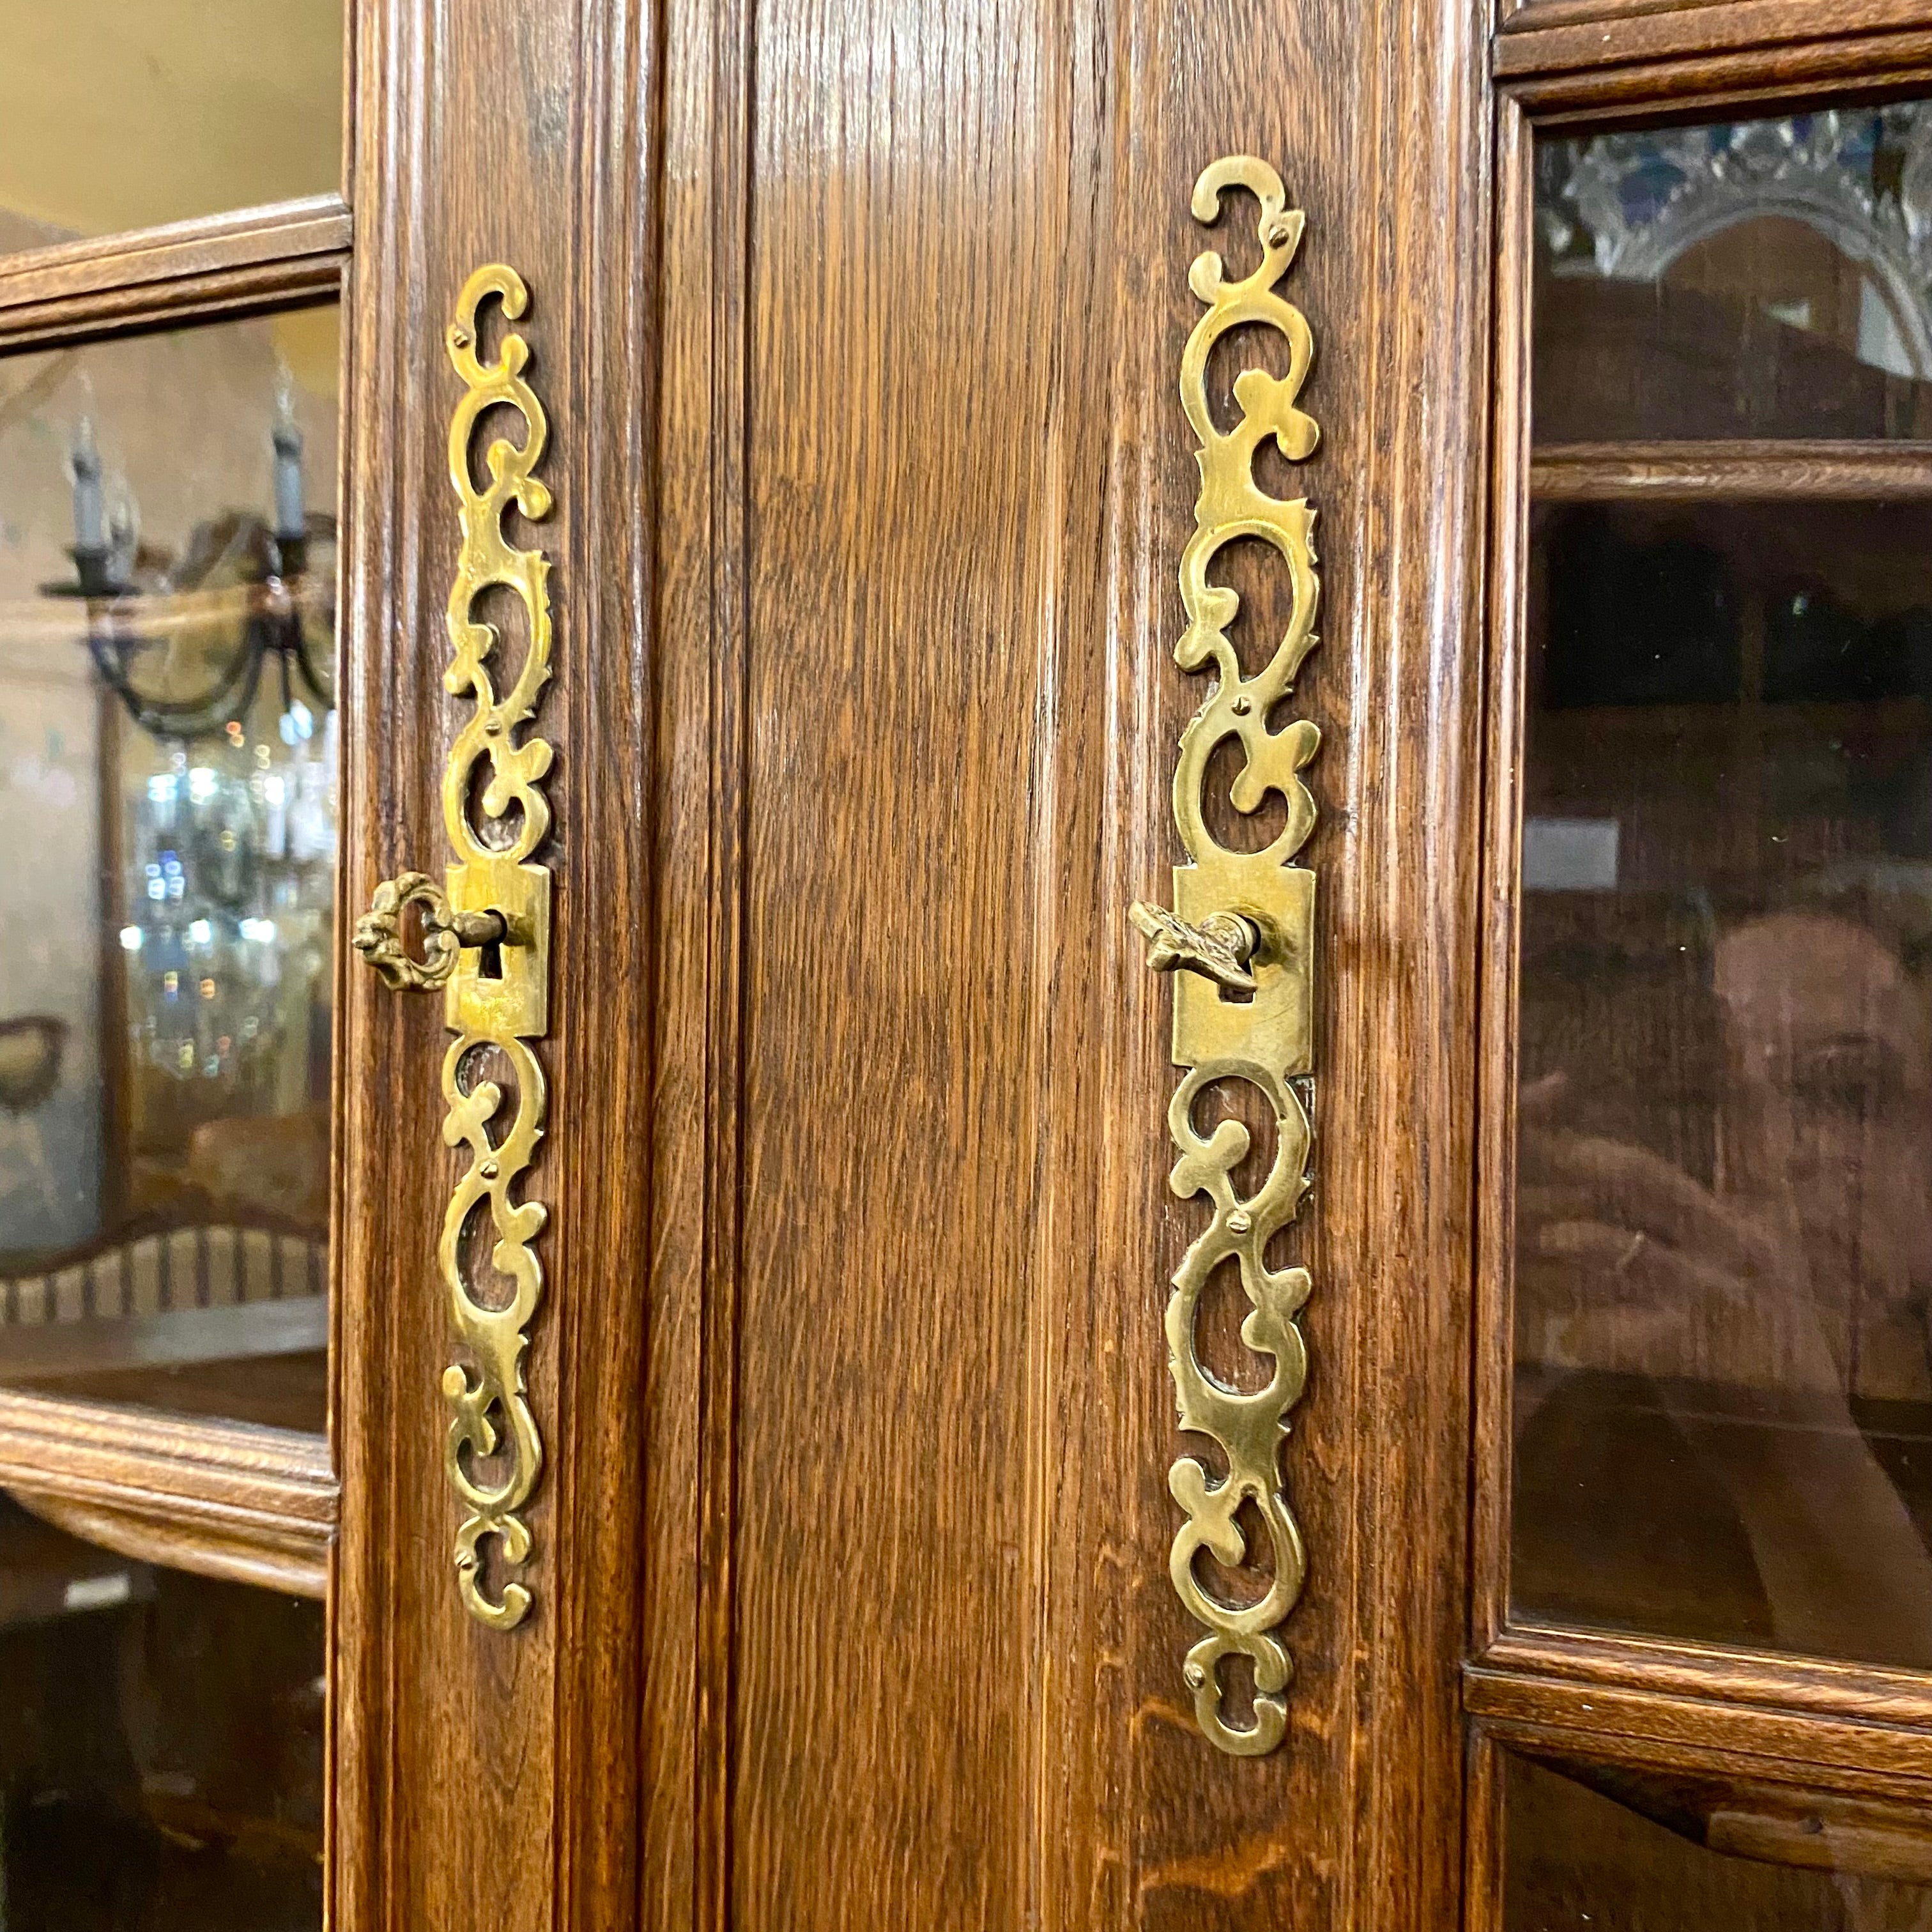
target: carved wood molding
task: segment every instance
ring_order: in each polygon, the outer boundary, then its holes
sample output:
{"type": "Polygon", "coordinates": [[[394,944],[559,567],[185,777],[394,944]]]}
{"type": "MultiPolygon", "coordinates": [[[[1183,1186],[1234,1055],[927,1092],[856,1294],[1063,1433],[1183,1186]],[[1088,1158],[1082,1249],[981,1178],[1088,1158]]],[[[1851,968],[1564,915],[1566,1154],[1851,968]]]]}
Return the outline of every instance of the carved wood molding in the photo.
{"type": "Polygon", "coordinates": [[[0,1392],[0,1486],[32,1512],[86,1540],[135,1559],[319,1599],[326,1594],[329,1549],[338,1518],[338,1487],[322,1438],[242,1424],[177,1418],[113,1406],[0,1392]]]}
{"type": "Polygon", "coordinates": [[[1852,1722],[1932,1730],[1932,1681],[1922,1672],[1830,1659],[1744,1651],[1734,1647],[1518,1622],[1508,1627],[1466,1666],[1473,1678],[1544,1678],[1583,1686],[1700,1700],[1790,1714],[1809,1714],[1852,1722]]]}
{"type": "Polygon", "coordinates": [[[1553,444],[1539,446],[1533,453],[1530,476],[1532,494],[1538,502],[1677,501],[1922,501],[1932,495],[1932,447],[1923,442],[1779,439],[1749,443],[1742,441],[1553,444]]]}
{"type": "Polygon", "coordinates": [[[213,315],[305,296],[322,299],[338,290],[352,244],[352,218],[340,196],[328,195],[170,225],[140,235],[65,244],[0,260],[0,345],[12,347],[86,336],[106,328],[213,315]]]}

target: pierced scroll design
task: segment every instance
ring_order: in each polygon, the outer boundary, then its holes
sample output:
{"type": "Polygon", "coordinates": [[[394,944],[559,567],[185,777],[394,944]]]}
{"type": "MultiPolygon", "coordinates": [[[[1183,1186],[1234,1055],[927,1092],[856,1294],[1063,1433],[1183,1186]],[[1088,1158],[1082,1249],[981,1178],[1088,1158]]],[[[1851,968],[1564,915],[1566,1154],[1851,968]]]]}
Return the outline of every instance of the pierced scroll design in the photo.
{"type": "Polygon", "coordinates": [[[466,1512],[455,1537],[455,1565],[463,1602],[477,1619],[496,1630],[513,1629],[529,1614],[532,1592],[512,1578],[492,1598],[484,1582],[484,1546],[494,1538],[504,1566],[519,1569],[530,1560],[532,1538],[524,1513],[542,1472],[543,1444],[526,1395],[523,1358],[543,1288],[543,1267],[533,1245],[548,1217],[542,1202],[515,1197],[544,1131],[547,1092],[544,1070],[530,1042],[546,1032],[550,873],[531,860],[548,835],[550,810],[541,786],[554,754],[544,739],[517,735],[533,716],[551,671],[552,634],[546,556],[510,542],[502,520],[512,506],[533,522],[550,514],[551,493],[533,473],[544,456],[548,429],[544,407],[522,376],[530,352],[523,336],[506,332],[494,362],[480,359],[479,310],[493,297],[512,322],[528,307],[526,286],[513,268],[496,264],[478,268],[464,286],[445,339],[451,362],[466,387],[449,426],[448,470],[459,501],[462,543],[446,619],[452,657],[443,682],[450,694],[474,700],[448,756],[442,790],[446,826],[458,862],[448,871],[448,899],[458,912],[497,913],[508,928],[500,976],[487,976],[476,952],[466,953],[446,995],[446,1022],[457,1035],[443,1059],[444,1140],[470,1156],[446,1212],[437,1256],[458,1336],[470,1358],[446,1367],[440,1385],[452,1413],[444,1457],[447,1476],[466,1512]],[[490,674],[497,630],[473,615],[478,598],[499,586],[513,591],[526,614],[526,646],[510,688],[499,698],[490,674]],[[510,1285],[508,1300],[479,1299],[468,1276],[463,1233],[481,1205],[494,1233],[490,1268],[510,1285]],[[478,421],[498,404],[516,411],[527,426],[522,445],[493,437],[482,454],[488,482],[478,488],[471,459],[478,421]],[[512,1075],[509,1121],[493,1140],[491,1130],[506,1104],[503,1084],[483,1070],[493,1054],[512,1075]]]}
{"type": "Polygon", "coordinates": [[[1297,1318],[1311,1291],[1306,1270],[1268,1265],[1270,1240],[1294,1217],[1309,1184],[1312,1126],[1295,1081],[1309,1074],[1314,874],[1291,862],[1312,831],[1316,808],[1300,775],[1317,751],[1320,734],[1307,720],[1271,722],[1312,644],[1319,589],[1309,503],[1268,495],[1254,481],[1253,460],[1266,437],[1291,461],[1311,456],[1319,432],[1297,401],[1312,361],[1312,338],[1304,315],[1274,291],[1297,252],[1305,224],[1271,166],[1251,157],[1217,160],[1196,182],[1190,206],[1204,225],[1220,219],[1224,194],[1243,188],[1258,200],[1261,264],[1244,280],[1229,280],[1220,255],[1206,251],[1192,264],[1189,286],[1208,308],[1188,338],[1180,367],[1180,397],[1197,438],[1201,489],[1179,578],[1188,623],[1175,652],[1183,668],[1214,675],[1207,698],[1180,736],[1173,792],[1174,816],[1188,862],[1174,870],[1174,914],[1137,907],[1134,921],[1150,938],[1150,964],[1174,971],[1174,1060],[1186,1070],[1168,1106],[1175,1195],[1207,1197],[1213,1216],[1174,1274],[1165,1324],[1181,1429],[1211,1436],[1227,1459],[1225,1478],[1190,1454],[1174,1461],[1168,1487],[1186,1516],[1171,1546],[1170,1578],[1184,1604],[1209,1633],[1188,1651],[1183,1670],[1202,1732],[1224,1752],[1250,1756],[1273,1750],[1285,1736],[1291,1660],[1276,1631],[1299,1597],[1306,1572],[1304,1540],[1281,1486],[1278,1450],[1306,1381],[1307,1358],[1297,1318]],[[1268,664],[1246,677],[1228,632],[1240,606],[1237,592],[1209,580],[1217,553],[1244,537],[1260,539],[1280,556],[1288,573],[1292,610],[1268,664]],[[1250,1392],[1228,1388],[1207,1370],[1197,1353],[1196,1324],[1201,1298],[1218,1268],[1232,1260],[1251,1307],[1240,1331],[1245,1346],[1273,1364],[1265,1386],[1250,1392]],[[1230,738],[1243,754],[1231,802],[1252,814],[1274,793],[1287,806],[1283,829],[1264,849],[1237,852],[1216,841],[1204,816],[1210,759],[1230,738]],[[1211,350],[1229,330],[1258,324],[1280,332],[1289,351],[1286,376],[1248,368],[1232,386],[1240,420],[1224,432],[1209,409],[1206,374],[1211,350]],[[1257,1088],[1274,1115],[1276,1150],[1270,1172],[1252,1196],[1238,1193],[1233,1176],[1251,1146],[1248,1130],[1229,1118],[1202,1129],[1196,1108],[1216,1082],[1257,1088]],[[1232,1604],[1207,1585],[1196,1564],[1204,1550],[1223,1565],[1266,1564],[1270,1580],[1258,1601],[1232,1604]],[[1249,1659],[1256,1684],[1252,1723],[1237,1726],[1222,1716],[1222,1663],[1233,1655],[1249,1659]],[[1212,939],[1240,927],[1250,992],[1214,956],[1212,939]],[[1260,1514],[1267,1548],[1252,1550],[1238,1514],[1245,1502],[1260,1514]]]}

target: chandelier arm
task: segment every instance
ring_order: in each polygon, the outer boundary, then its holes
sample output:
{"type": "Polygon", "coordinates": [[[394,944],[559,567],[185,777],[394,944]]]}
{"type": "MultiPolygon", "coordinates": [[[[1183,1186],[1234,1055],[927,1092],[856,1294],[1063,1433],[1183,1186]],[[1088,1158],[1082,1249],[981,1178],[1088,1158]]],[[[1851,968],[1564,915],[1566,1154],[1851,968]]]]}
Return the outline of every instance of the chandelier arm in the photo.
{"type": "Polygon", "coordinates": [[[232,662],[219,687],[200,700],[176,701],[144,699],[136,692],[125,701],[136,723],[154,736],[191,741],[215,735],[226,722],[244,716],[252,707],[260,683],[261,654],[244,648],[232,662]]]}
{"type": "Polygon", "coordinates": [[[115,653],[116,662],[110,664],[95,627],[91,622],[87,631],[88,646],[98,667],[137,725],[157,735],[192,738],[202,736],[227,719],[244,715],[252,704],[259,683],[260,650],[254,646],[252,628],[244,631],[242,644],[209,690],[191,699],[170,700],[149,697],[136,688],[119,652],[115,653]],[[233,702],[238,690],[240,703],[233,702]]]}
{"type": "Polygon", "coordinates": [[[292,619],[293,655],[300,677],[310,694],[325,710],[334,710],[336,700],[332,679],[325,682],[310,654],[306,626],[298,608],[292,619]]]}
{"type": "Polygon", "coordinates": [[[290,662],[292,652],[280,638],[274,640],[278,678],[280,686],[282,713],[285,719],[293,710],[296,702],[290,662]]]}
{"type": "MultiPolygon", "coordinates": [[[[254,706],[261,677],[263,652],[259,649],[248,649],[245,644],[242,657],[243,677],[238,697],[220,706],[230,718],[245,718],[254,706]]],[[[218,714],[209,722],[219,722],[218,714]]]]}

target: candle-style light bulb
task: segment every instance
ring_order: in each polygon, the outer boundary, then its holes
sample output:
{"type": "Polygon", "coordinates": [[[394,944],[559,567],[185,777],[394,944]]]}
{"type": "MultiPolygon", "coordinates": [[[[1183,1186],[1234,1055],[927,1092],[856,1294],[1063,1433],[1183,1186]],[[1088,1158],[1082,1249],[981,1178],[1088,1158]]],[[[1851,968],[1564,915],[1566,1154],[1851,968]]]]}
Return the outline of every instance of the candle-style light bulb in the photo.
{"type": "Polygon", "coordinates": [[[281,541],[300,540],[306,535],[306,516],[302,470],[303,438],[294,417],[292,378],[285,364],[278,381],[276,412],[272,430],[273,457],[274,535],[281,541]]]}
{"type": "Polygon", "coordinates": [[[75,546],[77,551],[97,556],[104,552],[106,546],[101,463],[90,416],[80,416],[70,452],[70,473],[72,482],[75,546]]]}

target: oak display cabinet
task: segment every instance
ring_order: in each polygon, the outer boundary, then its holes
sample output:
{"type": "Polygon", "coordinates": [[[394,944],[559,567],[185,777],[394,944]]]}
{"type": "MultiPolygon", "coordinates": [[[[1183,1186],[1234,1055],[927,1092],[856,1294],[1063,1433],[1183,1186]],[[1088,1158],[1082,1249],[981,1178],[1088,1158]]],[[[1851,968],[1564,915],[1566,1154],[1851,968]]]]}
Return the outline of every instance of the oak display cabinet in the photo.
{"type": "Polygon", "coordinates": [[[1919,0],[373,0],[76,1],[5,20],[0,142],[0,1932],[1932,1932],[1932,4],[1919,0]]]}

